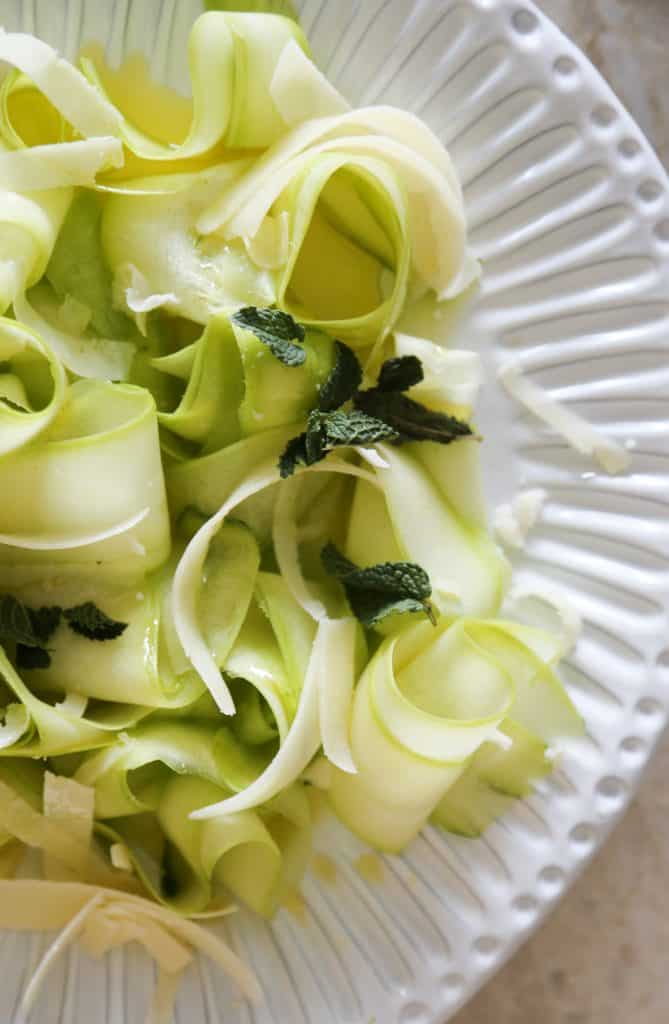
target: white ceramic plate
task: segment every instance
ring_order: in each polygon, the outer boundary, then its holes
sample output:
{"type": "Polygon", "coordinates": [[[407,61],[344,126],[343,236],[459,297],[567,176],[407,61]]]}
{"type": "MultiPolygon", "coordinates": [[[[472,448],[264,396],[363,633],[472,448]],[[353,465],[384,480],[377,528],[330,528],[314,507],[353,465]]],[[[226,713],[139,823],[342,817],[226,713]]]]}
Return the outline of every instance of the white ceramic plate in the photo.
{"type": "MultiPolygon", "coordinates": [[[[336,880],[329,884],[307,879],[303,921],[283,910],[271,927],[240,914],[227,934],[258,971],[268,1002],[256,1012],[239,1003],[232,988],[205,962],[191,971],[178,1002],[180,1024],[369,1024],[439,1024],[460,1007],[541,920],[605,837],[624,809],[664,724],[669,704],[669,181],[643,136],[588,61],[526,0],[303,0],[302,20],[321,64],[352,102],[402,105],[424,116],[450,148],[464,182],[473,243],[486,268],[480,299],[458,333],[459,343],[485,352],[489,373],[480,409],[491,501],[507,500],[520,485],[545,487],[551,496],[517,571],[560,584],[584,616],[586,632],[563,672],[571,693],[587,722],[588,739],[569,752],[558,774],[475,843],[427,831],[403,858],[383,858],[382,881],[367,884],[353,867],[363,847],[341,828],[325,822],[316,845],[338,861],[336,880]],[[512,353],[521,359],[535,378],[633,451],[631,475],[609,478],[510,406],[494,381],[495,366],[512,353]]],[[[152,44],[152,71],[183,89],[187,84],[184,41],[199,7],[195,0],[2,0],[0,15],[7,26],[36,32],[73,55],[82,41],[107,41],[110,60],[152,44]]],[[[141,1024],[151,977],[148,961],[133,948],[97,964],[75,950],[56,970],[35,1019],[40,1024],[141,1024]]],[[[21,987],[47,939],[6,935],[0,945],[0,1019],[13,1021],[21,987]]]]}

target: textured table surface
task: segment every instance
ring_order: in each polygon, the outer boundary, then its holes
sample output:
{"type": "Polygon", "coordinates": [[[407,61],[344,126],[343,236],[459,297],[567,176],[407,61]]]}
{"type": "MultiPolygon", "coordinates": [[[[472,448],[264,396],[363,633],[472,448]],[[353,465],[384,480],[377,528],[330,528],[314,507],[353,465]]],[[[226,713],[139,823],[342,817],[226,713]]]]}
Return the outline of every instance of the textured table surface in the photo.
{"type": "MultiPolygon", "coordinates": [[[[455,1020],[458,1024],[669,1024],[669,742],[668,735],[662,742],[633,805],[609,842],[543,927],[455,1020]]],[[[656,147],[666,167],[669,160],[669,0],[538,0],[539,4],[586,53],[601,70],[656,147]]]]}

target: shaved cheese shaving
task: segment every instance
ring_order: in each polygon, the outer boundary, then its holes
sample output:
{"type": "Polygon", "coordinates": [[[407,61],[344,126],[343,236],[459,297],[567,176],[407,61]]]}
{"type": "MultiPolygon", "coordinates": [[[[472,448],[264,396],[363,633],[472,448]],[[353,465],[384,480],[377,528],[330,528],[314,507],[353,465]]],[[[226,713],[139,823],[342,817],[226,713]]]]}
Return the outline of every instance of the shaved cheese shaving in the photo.
{"type": "Polygon", "coordinates": [[[279,569],[293,596],[303,609],[316,621],[324,619],[327,614],[325,606],[313,596],[300,568],[298,540],[298,532],[296,515],[298,490],[300,486],[300,476],[286,482],[280,490],[275,507],[273,530],[273,543],[279,569]]]}
{"type": "Polygon", "coordinates": [[[389,468],[389,465],[376,448],[357,447],[357,452],[361,458],[374,468],[384,470],[389,468]]]}
{"type": "Polygon", "coordinates": [[[15,191],[34,191],[75,186],[94,187],[97,174],[104,170],[123,166],[124,159],[122,145],[119,140],[111,137],[34,146],[30,148],[0,153],[0,188],[15,191]]]}
{"type": "Polygon", "coordinates": [[[25,33],[9,33],[0,28],[0,60],[4,61],[21,71],[30,79],[77,132],[86,138],[102,136],[119,136],[121,117],[114,107],[90,84],[79,70],[58,55],[54,49],[41,40],[25,33]]]}
{"type": "Polygon", "coordinates": [[[48,973],[60,955],[78,938],[91,955],[99,956],[133,941],[139,941],[156,961],[161,973],[170,979],[170,983],[159,982],[159,989],[152,1003],[155,1024],[167,1024],[171,1019],[172,1003],[168,995],[174,996],[181,973],[190,964],[195,950],[205,953],[233,979],[247,998],[255,1002],[261,999],[261,990],[253,974],[222,940],[204,928],[142,898],[91,885],[24,879],[0,882],[0,927],[16,930],[45,931],[64,929],[52,945],[34,975],[23,997],[22,1012],[28,1014],[48,973]]]}
{"type": "Polygon", "coordinates": [[[286,124],[291,127],[311,119],[339,115],[351,109],[347,102],[309,58],[295,40],[290,40],[283,49],[270,84],[270,96],[286,124]]]}
{"type": "Polygon", "coordinates": [[[114,868],[132,873],[133,867],[127,846],[121,843],[113,843],[110,848],[110,860],[114,868]]]}
{"type": "Polygon", "coordinates": [[[24,993],[21,1003],[21,1011],[24,1016],[29,1015],[35,1003],[51,969],[57,960],[77,938],[82,931],[89,917],[101,903],[103,899],[101,893],[92,897],[71,920],[48,948],[32,977],[24,993]]]}
{"type": "Polygon", "coordinates": [[[82,842],[59,822],[37,812],[8,785],[0,780],[0,828],[28,846],[42,850],[62,865],[82,874],[82,865],[85,865],[85,875],[93,882],[115,887],[126,886],[131,882],[125,875],[113,871],[106,866],[101,856],[82,842]]]}
{"type": "Polygon", "coordinates": [[[527,378],[518,364],[509,363],[499,369],[498,376],[509,394],[545,423],[553,428],[576,450],[583,454],[592,456],[609,474],[613,475],[626,471],[630,461],[630,456],[620,445],[604,436],[584,419],[560,403],[551,398],[546,392],[527,378]]]}
{"type": "Polygon", "coordinates": [[[148,313],[163,307],[167,308],[178,305],[178,297],[171,292],[160,294],[153,292],[150,284],[146,277],[132,263],[125,263],[116,268],[113,284],[114,303],[118,308],[127,310],[133,317],[141,333],[146,336],[147,330],[146,325],[148,313]]]}
{"type": "Polygon", "coordinates": [[[177,994],[181,981],[181,972],[168,972],[160,969],[145,1024],[166,1024],[173,1019],[174,1006],[177,994]]]}
{"type": "Polygon", "coordinates": [[[30,715],[27,708],[22,704],[10,704],[6,709],[4,722],[0,729],[0,750],[13,746],[24,734],[27,730],[31,722],[30,715]]]}
{"type": "Polygon", "coordinates": [[[530,489],[521,492],[509,503],[500,505],[495,511],[493,519],[493,526],[496,536],[504,546],[518,549],[522,548],[529,533],[538,520],[547,497],[546,492],[541,489],[530,489]]]}
{"type": "Polygon", "coordinates": [[[529,583],[519,582],[514,584],[507,598],[506,607],[510,615],[524,619],[557,637],[561,658],[572,651],[582,631],[582,620],[577,610],[564,592],[553,584],[542,580],[529,583]]]}
{"type": "Polygon", "coordinates": [[[470,407],[476,399],[482,383],[482,366],[479,354],[471,351],[446,349],[427,339],[396,332],[395,337],[395,352],[399,358],[412,355],[420,359],[425,378],[411,389],[417,399],[427,401],[439,401],[470,407]]]}
{"type": "Polygon", "coordinates": [[[327,620],[323,622],[324,644],[323,664],[319,678],[319,717],[324,753],[329,761],[344,772],[353,773],[357,772],[350,745],[350,728],[353,692],[355,684],[355,651],[357,624],[355,619],[348,617],[337,620],[327,620]]]}
{"type": "Polygon", "coordinates": [[[61,702],[56,705],[57,709],[75,717],[82,718],[85,714],[88,703],[88,697],[82,694],[74,692],[69,692],[61,702]]]}

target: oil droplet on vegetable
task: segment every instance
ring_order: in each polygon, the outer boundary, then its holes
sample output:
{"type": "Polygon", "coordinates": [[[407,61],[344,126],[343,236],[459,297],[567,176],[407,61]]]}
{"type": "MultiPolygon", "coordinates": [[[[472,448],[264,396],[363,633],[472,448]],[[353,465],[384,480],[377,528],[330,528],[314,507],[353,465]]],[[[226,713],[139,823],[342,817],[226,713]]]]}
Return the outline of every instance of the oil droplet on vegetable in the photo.
{"type": "Polygon", "coordinates": [[[298,889],[293,889],[285,894],[281,904],[288,912],[291,916],[301,924],[306,926],[307,916],[307,909],[305,901],[301,893],[298,889]]]}
{"type": "Polygon", "coordinates": [[[366,881],[370,883],[379,883],[383,880],[384,872],[384,864],[376,853],[367,853],[359,856],[355,862],[354,866],[359,875],[366,881]]]}
{"type": "Polygon", "coordinates": [[[337,864],[327,855],[318,853],[314,857],[312,863],[314,873],[318,879],[327,884],[334,884],[337,879],[337,864]]]}

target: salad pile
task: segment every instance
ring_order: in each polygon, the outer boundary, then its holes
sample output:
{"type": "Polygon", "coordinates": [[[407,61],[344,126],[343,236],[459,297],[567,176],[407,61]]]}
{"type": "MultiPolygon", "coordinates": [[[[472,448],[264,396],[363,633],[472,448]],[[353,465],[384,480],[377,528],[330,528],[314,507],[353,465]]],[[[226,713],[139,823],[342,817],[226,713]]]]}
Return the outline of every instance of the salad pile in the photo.
{"type": "Polygon", "coordinates": [[[298,23],[279,15],[211,11],[196,21],[188,44],[194,103],[190,131],[177,143],[154,138],[107,94],[104,70],[87,57],[76,68],[31,35],[0,33],[0,58],[11,66],[0,87],[0,667],[3,724],[0,728],[0,926],[67,929],[31,983],[28,1005],[53,957],[77,935],[96,954],[133,938],[142,941],[164,969],[153,1011],[168,1013],[174,983],[196,946],[213,956],[253,995],[253,977],[220,940],[188,919],[228,913],[234,900],[270,917],[299,882],[309,862],[316,790],[346,826],[377,850],[399,853],[428,822],[473,837],[553,767],[556,746],[583,727],[555,672],[570,637],[500,616],[511,571],[488,530],[479,463],[482,440],[471,417],[481,374],[478,354],[450,349],[400,329],[407,308],[429,300],[437,311],[474,285],[480,269],[469,253],[461,187],[446,150],[417,117],[385,106],[353,110],[314,65],[298,23]],[[40,879],[12,878],[27,847],[42,850],[40,879]]]}

